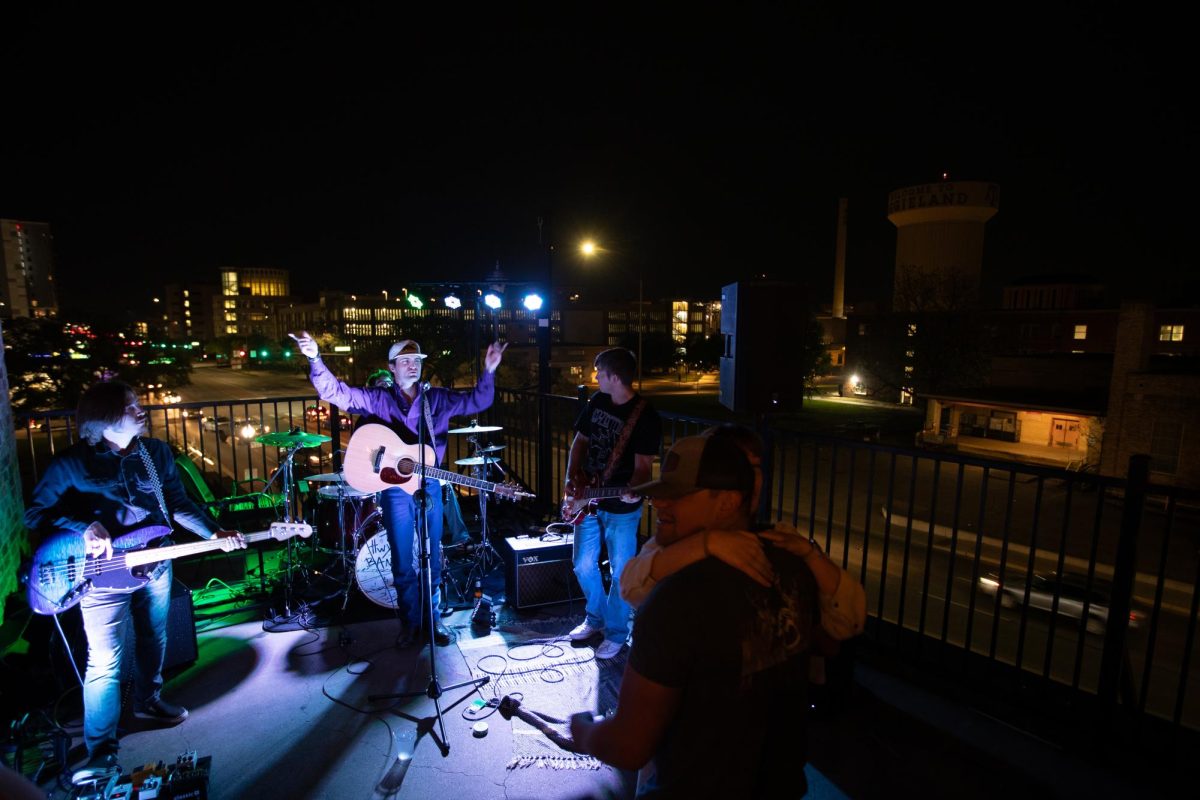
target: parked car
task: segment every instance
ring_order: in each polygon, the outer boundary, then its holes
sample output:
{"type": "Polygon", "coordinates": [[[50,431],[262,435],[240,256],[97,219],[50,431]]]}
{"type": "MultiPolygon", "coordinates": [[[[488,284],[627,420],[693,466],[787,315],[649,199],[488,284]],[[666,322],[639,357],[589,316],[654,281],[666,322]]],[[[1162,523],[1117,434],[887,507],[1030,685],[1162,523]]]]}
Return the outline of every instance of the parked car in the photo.
{"type": "MultiPolygon", "coordinates": [[[[1009,573],[1002,580],[996,572],[989,572],[979,578],[979,588],[983,594],[994,597],[999,593],[1001,608],[1016,608],[1025,603],[1026,587],[1028,583],[1028,608],[1049,613],[1053,609],[1056,595],[1058,599],[1057,614],[1079,621],[1084,614],[1085,600],[1087,617],[1085,627],[1088,633],[1102,633],[1107,625],[1112,585],[1104,579],[1093,577],[1090,587],[1086,575],[1075,573],[1035,572],[1028,581],[1025,573],[1009,573]]],[[[1144,616],[1139,611],[1131,610],[1129,616],[1129,628],[1138,628],[1144,616]]]]}

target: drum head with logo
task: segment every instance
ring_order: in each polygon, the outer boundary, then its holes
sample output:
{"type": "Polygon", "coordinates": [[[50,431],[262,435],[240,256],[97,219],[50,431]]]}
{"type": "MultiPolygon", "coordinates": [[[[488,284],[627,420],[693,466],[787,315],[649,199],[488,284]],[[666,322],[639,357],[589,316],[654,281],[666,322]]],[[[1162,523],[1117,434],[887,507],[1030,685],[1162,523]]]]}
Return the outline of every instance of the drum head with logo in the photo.
{"type": "Polygon", "coordinates": [[[396,609],[398,604],[391,564],[392,554],[385,528],[370,537],[358,552],[355,565],[355,579],[360,591],[372,602],[384,608],[396,609]]]}

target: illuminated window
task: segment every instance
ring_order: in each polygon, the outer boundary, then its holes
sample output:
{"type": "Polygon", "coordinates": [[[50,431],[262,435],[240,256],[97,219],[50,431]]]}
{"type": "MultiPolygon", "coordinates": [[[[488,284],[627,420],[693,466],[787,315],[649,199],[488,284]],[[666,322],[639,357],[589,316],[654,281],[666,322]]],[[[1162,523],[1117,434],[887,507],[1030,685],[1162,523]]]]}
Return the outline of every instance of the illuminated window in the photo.
{"type": "Polygon", "coordinates": [[[1087,337],[1087,325],[1074,325],[1074,340],[1085,340],[1087,337]]]}
{"type": "Polygon", "coordinates": [[[1181,324],[1177,325],[1160,325],[1159,341],[1182,341],[1184,336],[1184,326],[1181,324]]]}

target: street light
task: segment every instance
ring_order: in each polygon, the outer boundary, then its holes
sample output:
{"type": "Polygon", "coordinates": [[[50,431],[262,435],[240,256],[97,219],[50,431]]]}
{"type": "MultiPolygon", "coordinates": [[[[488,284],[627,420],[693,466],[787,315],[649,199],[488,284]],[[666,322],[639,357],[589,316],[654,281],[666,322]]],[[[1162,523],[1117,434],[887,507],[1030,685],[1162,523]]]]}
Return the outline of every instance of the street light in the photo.
{"type": "MultiPolygon", "coordinates": [[[[638,336],[637,369],[638,392],[642,391],[642,349],[644,322],[643,287],[643,275],[639,269],[638,274],[638,336]]],[[[579,247],[580,253],[584,256],[589,258],[602,252],[615,252],[601,247],[592,240],[584,240],[579,247]]]]}

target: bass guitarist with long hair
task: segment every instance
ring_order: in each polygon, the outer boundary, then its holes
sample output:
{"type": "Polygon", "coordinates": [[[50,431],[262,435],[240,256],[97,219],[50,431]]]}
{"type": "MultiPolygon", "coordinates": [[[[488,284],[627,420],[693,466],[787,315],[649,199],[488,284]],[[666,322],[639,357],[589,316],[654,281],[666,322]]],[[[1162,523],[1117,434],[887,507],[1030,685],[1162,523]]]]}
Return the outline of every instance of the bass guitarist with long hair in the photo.
{"type": "MultiPolygon", "coordinates": [[[[221,537],[221,550],[245,548],[245,539],[236,531],[224,531],[186,495],[168,443],[145,436],[147,418],[132,388],[121,381],[92,384],[81,397],[75,417],[81,440],[54,458],[36,487],[24,517],[28,529],[58,538],[62,547],[73,548],[90,560],[113,557],[115,536],[118,547],[141,531],[157,538],[139,543],[143,547],[163,546],[174,522],[205,539],[221,537]]],[[[189,715],[187,710],[160,697],[172,577],[169,559],[149,568],[146,583],[133,591],[93,587],[79,601],[89,650],[83,688],[84,738],[90,760],[72,775],[76,783],[104,778],[117,772],[117,728],[121,709],[120,670],[126,627],[132,623],[136,634],[134,715],[160,725],[179,724],[189,715]]]]}
{"type": "Polygon", "coordinates": [[[621,572],[626,562],[635,555],[642,512],[642,498],[628,490],[629,486],[650,481],[653,460],[661,445],[661,425],[657,412],[631,387],[637,361],[628,349],[614,348],[601,352],[594,361],[599,389],[575,422],[576,433],[569,455],[563,517],[575,523],[573,562],[575,572],[586,598],[586,618],[568,634],[573,641],[586,641],[603,634],[603,641],[596,649],[597,658],[612,658],[620,652],[629,635],[630,607],[621,597],[619,587],[621,572]],[[612,574],[610,588],[606,594],[599,568],[600,543],[604,541],[612,574]]]}

